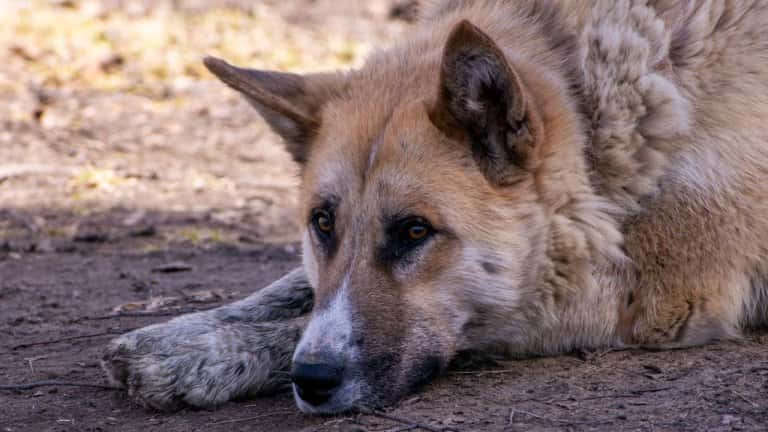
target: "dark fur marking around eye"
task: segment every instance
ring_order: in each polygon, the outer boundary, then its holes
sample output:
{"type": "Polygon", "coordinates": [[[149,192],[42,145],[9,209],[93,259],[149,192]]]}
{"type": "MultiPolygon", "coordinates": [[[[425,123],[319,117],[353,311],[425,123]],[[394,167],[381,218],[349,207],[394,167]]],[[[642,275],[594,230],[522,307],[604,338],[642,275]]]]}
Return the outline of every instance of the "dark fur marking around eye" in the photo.
{"type": "Polygon", "coordinates": [[[426,219],[418,216],[409,216],[403,217],[397,216],[393,216],[385,219],[386,233],[386,239],[383,245],[380,246],[377,255],[379,261],[387,265],[391,265],[396,263],[405,264],[409,264],[409,257],[414,257],[413,253],[427,242],[434,236],[436,231],[426,219]],[[426,228],[426,233],[421,237],[417,239],[409,238],[407,235],[409,228],[416,226],[426,228]]]}
{"type": "Polygon", "coordinates": [[[336,213],[340,199],[336,195],[331,195],[319,201],[320,205],[311,209],[307,222],[320,249],[326,257],[331,258],[334,256],[338,245],[338,226],[336,226],[336,213]],[[321,231],[317,226],[316,218],[319,213],[331,218],[332,227],[332,231],[327,233],[321,231]]]}

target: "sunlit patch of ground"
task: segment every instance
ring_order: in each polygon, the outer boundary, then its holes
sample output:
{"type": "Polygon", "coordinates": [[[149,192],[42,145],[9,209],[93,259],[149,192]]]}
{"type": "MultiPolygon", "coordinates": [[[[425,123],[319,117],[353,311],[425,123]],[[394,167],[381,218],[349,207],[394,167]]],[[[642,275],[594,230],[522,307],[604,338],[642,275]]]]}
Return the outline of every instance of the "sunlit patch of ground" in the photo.
{"type": "Polygon", "coordinates": [[[166,230],[155,239],[179,239],[200,243],[236,238],[226,230],[249,230],[249,240],[295,240],[298,232],[295,215],[297,171],[275,136],[244,101],[209,75],[200,61],[204,55],[216,55],[243,66],[300,72],[350,68],[360,64],[371,47],[398,31],[398,26],[369,26],[377,14],[387,14],[381,0],[364,4],[350,3],[337,11],[336,2],[316,1],[306,8],[302,2],[241,2],[195,1],[199,8],[184,8],[190,2],[155,0],[123,1],[28,1],[0,0],[0,53],[5,60],[0,65],[0,200],[6,232],[32,232],[37,237],[49,232],[77,232],[71,226],[129,218],[133,225],[144,223],[162,224],[164,219],[184,220],[189,229],[208,232],[213,228],[196,226],[215,224],[218,235],[185,235],[179,230],[166,230]],[[339,13],[361,12],[354,26],[338,26],[339,13]],[[160,219],[146,222],[135,216],[137,211],[160,219]],[[28,222],[32,213],[39,221],[28,222]]]}

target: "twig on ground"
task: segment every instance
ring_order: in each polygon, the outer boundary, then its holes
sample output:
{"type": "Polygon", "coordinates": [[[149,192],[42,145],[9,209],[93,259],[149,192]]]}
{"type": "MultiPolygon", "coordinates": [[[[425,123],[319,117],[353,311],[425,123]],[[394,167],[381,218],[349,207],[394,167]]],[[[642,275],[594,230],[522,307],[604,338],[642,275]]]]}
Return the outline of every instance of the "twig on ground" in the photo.
{"type": "Polygon", "coordinates": [[[642,396],[647,393],[652,393],[670,390],[675,387],[659,387],[657,388],[640,389],[631,391],[631,393],[619,393],[589,396],[581,398],[570,397],[557,399],[546,399],[535,397],[515,400],[511,402],[517,404],[532,402],[548,405],[553,405],[564,402],[578,402],[602,399],[636,398],[642,396]]]}
{"type": "Polygon", "coordinates": [[[326,421],[321,425],[324,426],[338,426],[346,422],[354,422],[354,420],[353,420],[348,417],[342,417],[340,418],[336,418],[326,421]]]}
{"type": "Polygon", "coordinates": [[[450,431],[457,432],[457,429],[449,427],[441,428],[436,427],[414,421],[404,418],[384,413],[362,408],[358,408],[358,410],[361,414],[380,418],[403,424],[407,426],[406,430],[415,430],[422,429],[431,432],[448,432],[450,431]]]}
{"type": "Polygon", "coordinates": [[[231,419],[219,421],[211,422],[207,423],[206,426],[212,426],[228,424],[251,421],[273,416],[284,415],[288,415],[294,413],[294,411],[282,410],[284,411],[279,411],[262,414],[261,415],[242,418],[231,419]]]}
{"type": "Polygon", "coordinates": [[[664,391],[671,390],[675,387],[666,386],[668,387],[661,387],[642,389],[632,390],[631,393],[635,395],[639,395],[647,393],[654,393],[664,391]]]}
{"type": "Polygon", "coordinates": [[[574,420],[553,418],[537,414],[532,412],[514,408],[511,408],[510,418],[514,417],[514,413],[524,414],[525,415],[550,422],[568,424],[582,424],[586,425],[588,424],[592,425],[595,424],[608,423],[608,420],[596,420],[592,421],[574,420]]]}
{"type": "Polygon", "coordinates": [[[12,347],[11,350],[15,350],[27,348],[35,346],[47,345],[71,341],[76,340],[93,338],[107,336],[118,335],[126,333],[136,329],[137,328],[128,328],[130,329],[115,330],[91,334],[60,338],[37,342],[25,343],[19,344],[12,347]]]}
{"type": "Polygon", "coordinates": [[[510,409],[510,412],[508,418],[507,426],[510,427],[512,426],[514,422],[515,412],[517,412],[513,409],[510,409]]]}
{"type": "Polygon", "coordinates": [[[450,375],[474,375],[497,374],[504,374],[517,372],[521,371],[518,369],[491,369],[487,370],[483,370],[461,371],[454,371],[447,373],[450,375]]]}
{"type": "MultiPolygon", "coordinates": [[[[640,389],[631,391],[631,393],[625,393],[602,395],[590,396],[583,398],[575,399],[575,401],[583,401],[600,399],[615,398],[632,398],[639,397],[647,393],[652,393],[665,391],[673,389],[673,387],[658,387],[660,388],[640,389]]],[[[570,399],[561,399],[559,400],[555,400],[561,402],[574,401],[570,399]]]]}
{"type": "Polygon", "coordinates": [[[8,391],[17,390],[28,390],[40,387],[55,386],[63,386],[78,387],[95,388],[109,390],[122,390],[118,387],[96,384],[49,380],[45,381],[32,382],[24,384],[18,384],[0,385],[0,391],[4,390],[8,391]]]}
{"type": "Polygon", "coordinates": [[[28,363],[30,370],[30,372],[34,374],[35,372],[33,365],[34,361],[41,360],[47,358],[47,355],[39,355],[41,356],[30,357],[24,358],[28,363]]]}
{"type": "Polygon", "coordinates": [[[746,402],[753,406],[753,407],[758,408],[759,406],[758,404],[747,398],[745,396],[738,392],[732,389],[729,389],[729,390],[741,399],[746,402]]]}

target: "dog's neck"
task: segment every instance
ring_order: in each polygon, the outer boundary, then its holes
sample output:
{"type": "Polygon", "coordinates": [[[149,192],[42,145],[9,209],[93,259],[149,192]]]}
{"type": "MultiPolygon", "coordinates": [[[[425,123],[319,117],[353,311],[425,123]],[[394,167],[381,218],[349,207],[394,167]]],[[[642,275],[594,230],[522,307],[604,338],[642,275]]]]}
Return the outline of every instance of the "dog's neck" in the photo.
{"type": "Polygon", "coordinates": [[[452,21],[480,17],[479,27],[486,29],[511,57],[518,55],[550,73],[547,78],[558,81],[569,101],[569,111],[581,124],[580,138],[549,152],[549,158],[543,161],[537,186],[552,212],[544,260],[537,282],[553,301],[543,306],[551,318],[545,323],[535,323],[536,330],[522,346],[535,347],[542,353],[562,351],[574,346],[595,346],[615,344],[619,308],[625,293],[620,280],[627,262],[621,250],[621,225],[627,217],[641,210],[643,199],[654,195],[681,138],[689,133],[690,105],[672,78],[674,65],[668,60],[672,31],[668,18],[650,6],[634,6],[626,2],[592,1],[589,8],[557,2],[533,2],[529,4],[447,1],[434,19],[438,25],[450,26],[452,21]],[[484,8],[494,8],[494,13],[478,12],[484,8]],[[559,10],[562,5],[573,10],[559,10]]]}
{"type": "MultiPolygon", "coordinates": [[[[614,234],[610,229],[588,235],[596,220],[611,223],[623,231],[622,225],[627,218],[642,211],[643,203],[658,193],[659,184],[685,137],[690,133],[691,115],[690,101],[674,79],[674,59],[670,59],[670,46],[674,29],[669,23],[676,11],[659,12],[650,6],[634,7],[631,14],[629,2],[611,2],[597,1],[576,27],[579,39],[579,75],[570,79],[580,90],[574,94],[584,116],[586,137],[585,160],[588,165],[590,182],[597,199],[581,200],[575,207],[593,207],[582,214],[572,213],[565,226],[575,221],[588,220],[585,231],[587,239],[612,244],[614,234]]],[[[560,335],[572,335],[576,345],[589,346],[622,344],[615,332],[619,311],[625,301],[627,277],[632,262],[620,255],[602,254],[599,247],[591,249],[590,263],[581,270],[582,281],[575,281],[581,290],[577,303],[561,307],[557,314],[561,324],[557,329],[560,335]],[[583,340],[588,334],[593,340],[583,340]]],[[[554,273],[572,274],[579,262],[573,262],[574,252],[552,247],[549,252],[554,273]],[[557,266],[569,266],[568,271],[557,266]]],[[[577,239],[577,234],[564,235],[555,226],[552,231],[551,245],[564,244],[563,238],[577,239]]]]}

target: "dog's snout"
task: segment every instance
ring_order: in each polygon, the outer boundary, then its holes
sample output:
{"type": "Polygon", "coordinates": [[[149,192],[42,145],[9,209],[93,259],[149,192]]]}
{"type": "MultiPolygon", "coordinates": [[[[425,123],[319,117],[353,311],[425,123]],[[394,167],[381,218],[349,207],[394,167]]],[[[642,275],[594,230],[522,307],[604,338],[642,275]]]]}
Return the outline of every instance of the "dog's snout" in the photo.
{"type": "Polygon", "coordinates": [[[309,363],[295,362],[292,368],[291,377],[296,389],[298,396],[303,400],[312,405],[319,405],[330,399],[342,382],[343,376],[343,366],[326,363],[309,363]]]}

